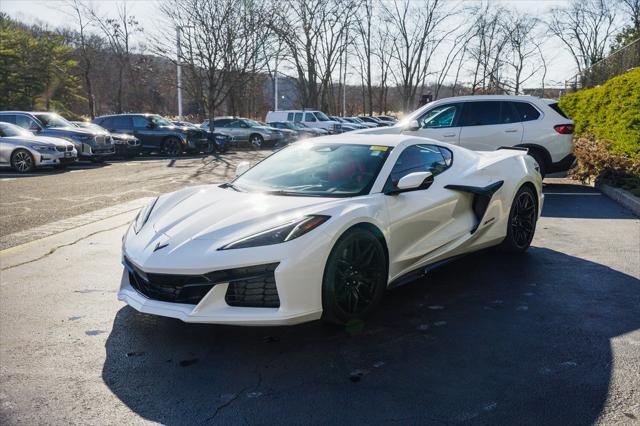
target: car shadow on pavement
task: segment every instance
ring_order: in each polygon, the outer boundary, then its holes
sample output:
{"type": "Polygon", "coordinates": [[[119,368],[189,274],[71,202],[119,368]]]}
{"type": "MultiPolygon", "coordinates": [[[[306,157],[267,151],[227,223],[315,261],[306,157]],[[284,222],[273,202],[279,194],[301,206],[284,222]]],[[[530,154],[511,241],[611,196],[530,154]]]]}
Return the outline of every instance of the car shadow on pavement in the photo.
{"type": "MultiPolygon", "coordinates": [[[[364,324],[341,328],[314,322],[293,327],[250,328],[187,324],[175,320],[141,314],[126,306],[117,313],[106,346],[106,359],[102,373],[103,381],[124,404],[143,418],[165,424],[238,423],[263,424],[283,423],[336,424],[400,422],[414,424],[470,423],[499,424],[592,424],[602,412],[612,379],[612,338],[640,328],[640,283],[636,278],[592,262],[544,248],[532,247],[526,255],[505,258],[493,251],[479,252],[440,268],[426,278],[388,293],[380,309],[364,324]]],[[[616,359],[617,369],[623,369],[625,360],[616,359]]],[[[620,415],[634,416],[619,405],[620,415]]]]}
{"type": "Polygon", "coordinates": [[[569,184],[545,183],[544,190],[545,198],[542,215],[544,217],[574,218],[597,219],[632,219],[636,217],[629,211],[607,197],[596,189],[585,185],[569,184]]]}

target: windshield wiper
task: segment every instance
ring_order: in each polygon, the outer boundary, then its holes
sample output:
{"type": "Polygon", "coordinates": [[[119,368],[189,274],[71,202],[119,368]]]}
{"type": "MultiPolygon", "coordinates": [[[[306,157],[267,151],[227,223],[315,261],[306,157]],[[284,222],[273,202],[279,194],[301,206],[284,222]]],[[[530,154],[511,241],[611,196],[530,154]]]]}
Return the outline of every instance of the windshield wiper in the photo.
{"type": "Polygon", "coordinates": [[[273,190],[271,191],[265,191],[266,194],[272,195],[293,196],[318,197],[322,197],[325,195],[314,193],[308,193],[291,191],[279,190],[273,190]]]}

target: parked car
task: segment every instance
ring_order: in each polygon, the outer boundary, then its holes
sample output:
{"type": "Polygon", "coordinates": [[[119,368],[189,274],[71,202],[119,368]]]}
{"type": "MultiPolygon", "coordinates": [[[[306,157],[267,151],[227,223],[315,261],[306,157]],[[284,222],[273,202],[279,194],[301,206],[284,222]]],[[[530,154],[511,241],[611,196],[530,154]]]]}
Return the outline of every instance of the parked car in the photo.
{"type": "MultiPolygon", "coordinates": [[[[234,142],[247,142],[257,148],[269,146],[274,146],[284,140],[284,136],[282,132],[275,128],[262,125],[255,121],[246,118],[226,116],[227,117],[218,117],[214,119],[213,127],[216,131],[229,136],[233,138],[234,142]]],[[[201,125],[209,129],[209,121],[205,120],[201,125]]]]}
{"type": "Polygon", "coordinates": [[[300,122],[312,127],[321,128],[326,130],[331,133],[340,133],[341,123],[331,119],[327,115],[320,111],[314,110],[281,110],[277,111],[268,111],[265,121],[268,122],[284,121],[295,122],[300,122]]]}
{"type": "Polygon", "coordinates": [[[210,148],[220,153],[226,153],[231,147],[233,140],[231,136],[221,133],[217,132],[210,132],[208,125],[208,120],[204,120],[207,122],[207,126],[199,126],[193,123],[182,121],[172,121],[176,126],[180,126],[185,127],[203,130],[207,133],[207,137],[211,145],[210,148]]]}
{"type": "Polygon", "coordinates": [[[117,299],[142,312],[190,322],[256,326],[295,324],[318,319],[340,324],[363,320],[379,307],[388,289],[400,286],[461,255],[492,246],[513,254],[524,253],[530,246],[543,205],[542,180],[534,160],[521,150],[507,149],[494,152],[477,153],[458,146],[417,137],[397,135],[367,135],[348,133],[337,136],[319,138],[285,147],[252,167],[247,163],[238,165],[235,179],[225,184],[191,187],[160,196],[142,209],[123,237],[122,256],[124,267],[117,299]]]}
{"type": "Polygon", "coordinates": [[[129,159],[140,155],[141,151],[141,143],[135,136],[124,133],[110,133],[102,127],[94,123],[85,121],[72,121],[73,124],[81,128],[92,129],[97,132],[101,131],[111,135],[112,141],[115,151],[115,156],[122,157],[129,159]]]}
{"type": "Polygon", "coordinates": [[[378,127],[386,127],[391,125],[393,124],[387,121],[384,121],[372,116],[366,116],[362,115],[357,117],[363,121],[372,124],[374,124],[378,127]]]}
{"type": "Polygon", "coordinates": [[[375,128],[379,127],[377,124],[373,123],[366,122],[361,119],[358,117],[345,117],[345,120],[354,123],[364,126],[366,128],[375,128]]]}
{"type": "Polygon", "coordinates": [[[30,131],[39,136],[47,136],[66,139],[70,141],[74,144],[80,159],[87,159],[96,162],[100,162],[113,155],[115,152],[111,137],[103,132],[98,132],[88,129],[81,129],[57,114],[49,112],[4,111],[0,113],[0,121],[14,124],[30,131]]]}
{"type": "Polygon", "coordinates": [[[325,131],[320,129],[308,128],[300,123],[296,123],[284,121],[280,122],[274,122],[266,123],[270,126],[281,130],[288,130],[296,132],[297,136],[296,140],[297,139],[302,139],[311,137],[320,136],[329,133],[325,131]]]}
{"type": "Polygon", "coordinates": [[[477,151],[492,151],[504,146],[527,148],[529,154],[539,163],[541,175],[569,169],[574,161],[572,133],[574,129],[574,122],[566,117],[559,107],[557,101],[528,96],[484,95],[445,98],[430,103],[410,114],[395,126],[376,132],[389,133],[399,133],[422,136],[459,145],[477,151]]]}
{"type": "Polygon", "coordinates": [[[0,121],[0,167],[10,167],[20,173],[27,173],[36,168],[49,166],[56,167],[63,167],[77,161],[77,151],[74,144],[64,139],[51,137],[36,136],[31,132],[16,125],[0,121]]]}
{"type": "Polygon", "coordinates": [[[365,127],[358,124],[352,123],[351,123],[338,116],[330,116],[331,119],[341,124],[340,133],[348,132],[349,131],[358,130],[363,128],[365,127]]]}
{"type": "Polygon", "coordinates": [[[391,125],[397,123],[397,118],[390,116],[383,115],[379,115],[377,116],[373,116],[379,120],[390,123],[391,125]]]}
{"type": "Polygon", "coordinates": [[[109,132],[131,134],[140,140],[143,152],[159,151],[170,156],[179,156],[185,151],[196,153],[201,152],[207,152],[212,149],[206,132],[201,129],[177,126],[158,114],[130,114],[108,115],[95,118],[92,122],[106,128],[109,132]]]}

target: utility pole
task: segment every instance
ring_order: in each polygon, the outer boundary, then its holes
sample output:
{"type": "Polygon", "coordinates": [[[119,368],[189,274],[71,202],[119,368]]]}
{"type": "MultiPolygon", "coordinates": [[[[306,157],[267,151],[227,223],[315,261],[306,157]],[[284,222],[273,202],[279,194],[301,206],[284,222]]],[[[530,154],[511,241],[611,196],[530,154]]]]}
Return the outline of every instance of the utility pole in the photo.
{"type": "Polygon", "coordinates": [[[344,61],[344,75],[342,89],[343,89],[342,98],[342,117],[345,117],[346,113],[346,85],[347,71],[347,67],[348,61],[347,63],[348,40],[348,28],[345,32],[345,38],[344,61]]]}
{"type": "Polygon", "coordinates": [[[181,121],[183,120],[183,111],[182,88],[181,63],[181,30],[180,26],[176,26],[176,39],[177,67],[177,87],[178,109],[178,120],[181,121]]]}
{"type": "Polygon", "coordinates": [[[274,74],[274,111],[278,111],[278,59],[276,55],[275,67],[274,74]]]}

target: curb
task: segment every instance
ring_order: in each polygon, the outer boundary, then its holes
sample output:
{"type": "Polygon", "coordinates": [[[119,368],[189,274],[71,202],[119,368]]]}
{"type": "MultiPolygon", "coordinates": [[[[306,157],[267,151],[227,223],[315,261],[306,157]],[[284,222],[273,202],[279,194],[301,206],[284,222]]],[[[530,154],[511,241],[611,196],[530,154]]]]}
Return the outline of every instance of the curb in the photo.
{"type": "Polygon", "coordinates": [[[624,190],[604,184],[596,186],[599,190],[611,199],[629,210],[638,217],[640,217],[640,198],[633,195],[624,190]]]}

